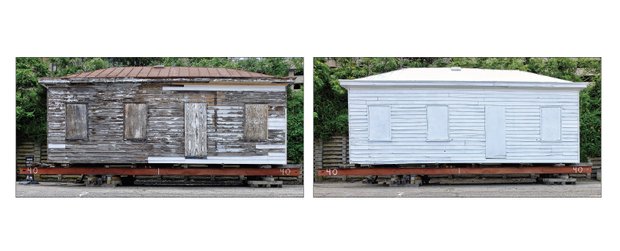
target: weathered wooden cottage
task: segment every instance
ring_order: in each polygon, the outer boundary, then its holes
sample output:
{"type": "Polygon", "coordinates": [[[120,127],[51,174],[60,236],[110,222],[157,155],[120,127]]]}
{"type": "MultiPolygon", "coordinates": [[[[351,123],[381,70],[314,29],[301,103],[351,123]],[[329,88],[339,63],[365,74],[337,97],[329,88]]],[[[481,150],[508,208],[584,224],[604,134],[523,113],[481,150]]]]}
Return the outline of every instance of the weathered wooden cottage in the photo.
{"type": "Polygon", "coordinates": [[[456,68],[409,68],[353,80],[340,80],[341,85],[348,90],[350,162],[356,164],[462,163],[579,163],[579,92],[587,85],[526,72],[513,70],[468,69],[456,68]]]}
{"type": "Polygon", "coordinates": [[[75,74],[59,78],[48,78],[39,80],[48,90],[48,162],[63,164],[124,163],[131,164],[227,164],[286,165],[286,147],[287,119],[286,108],[286,87],[293,80],[240,70],[194,67],[155,67],[117,67],[75,74]]]}

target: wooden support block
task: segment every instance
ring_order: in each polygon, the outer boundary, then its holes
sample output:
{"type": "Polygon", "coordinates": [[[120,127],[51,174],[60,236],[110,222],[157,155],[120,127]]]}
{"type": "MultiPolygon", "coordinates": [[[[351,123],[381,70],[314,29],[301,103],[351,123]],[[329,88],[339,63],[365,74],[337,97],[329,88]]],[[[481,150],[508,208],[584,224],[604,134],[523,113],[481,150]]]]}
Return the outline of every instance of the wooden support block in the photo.
{"type": "Polygon", "coordinates": [[[113,175],[115,176],[107,176],[106,183],[108,185],[114,187],[122,185],[121,177],[117,175],[113,175]]]}
{"type": "Polygon", "coordinates": [[[557,184],[565,185],[568,184],[576,184],[576,179],[574,178],[544,178],[542,179],[543,183],[550,185],[557,184]]]}

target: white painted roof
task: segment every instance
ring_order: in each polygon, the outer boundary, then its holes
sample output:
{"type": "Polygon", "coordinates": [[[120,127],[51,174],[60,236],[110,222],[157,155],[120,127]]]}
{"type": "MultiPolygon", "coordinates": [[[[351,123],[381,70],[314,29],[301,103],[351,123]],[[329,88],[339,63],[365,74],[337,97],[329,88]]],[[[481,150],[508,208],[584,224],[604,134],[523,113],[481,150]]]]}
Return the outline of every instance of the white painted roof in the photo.
{"type": "Polygon", "coordinates": [[[569,83],[569,81],[523,71],[513,70],[500,70],[486,69],[464,68],[453,67],[455,68],[407,68],[362,78],[355,80],[384,81],[460,81],[476,82],[480,81],[485,82],[542,82],[565,83],[569,83]]]}
{"type": "Polygon", "coordinates": [[[352,86],[384,86],[388,85],[405,86],[466,86],[482,86],[515,87],[519,86],[524,87],[556,87],[583,88],[588,85],[585,83],[576,83],[569,81],[533,73],[515,70],[505,70],[483,69],[451,67],[447,68],[407,68],[357,79],[349,80],[340,80],[341,85],[345,87],[352,86]]]}

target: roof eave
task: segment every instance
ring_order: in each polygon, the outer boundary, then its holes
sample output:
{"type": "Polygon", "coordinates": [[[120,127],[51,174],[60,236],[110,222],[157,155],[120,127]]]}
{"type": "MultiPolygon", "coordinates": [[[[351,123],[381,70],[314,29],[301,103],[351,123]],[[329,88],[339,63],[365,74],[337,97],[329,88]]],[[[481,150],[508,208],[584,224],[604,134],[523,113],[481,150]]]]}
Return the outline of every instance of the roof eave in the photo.
{"type": "Polygon", "coordinates": [[[206,83],[231,82],[248,83],[246,82],[265,83],[291,84],[295,81],[290,78],[278,78],[269,77],[265,78],[41,78],[38,82],[45,86],[49,85],[62,84],[104,83],[116,83],[120,84],[127,83],[167,83],[171,82],[182,83],[206,83]]]}
{"type": "Polygon", "coordinates": [[[403,81],[379,80],[339,80],[341,86],[348,89],[352,87],[430,87],[455,87],[459,88],[468,87],[480,87],[491,88],[495,87],[514,88],[557,88],[582,89],[587,87],[588,83],[580,82],[519,82],[497,81],[409,81],[411,80],[403,81]]]}

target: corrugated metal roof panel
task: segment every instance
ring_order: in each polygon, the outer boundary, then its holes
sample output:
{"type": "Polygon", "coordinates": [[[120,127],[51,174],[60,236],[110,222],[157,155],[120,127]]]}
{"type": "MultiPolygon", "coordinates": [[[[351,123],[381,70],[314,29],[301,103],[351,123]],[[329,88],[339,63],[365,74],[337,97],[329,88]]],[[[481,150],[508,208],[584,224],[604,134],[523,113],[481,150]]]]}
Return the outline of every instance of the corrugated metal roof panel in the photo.
{"type": "Polygon", "coordinates": [[[109,74],[118,76],[123,70],[123,68],[117,67],[109,74]]]}
{"type": "Polygon", "coordinates": [[[95,77],[103,71],[101,70],[95,70],[97,71],[89,72],[91,73],[87,72],[83,73],[83,76],[81,77],[95,77]]]}
{"type": "Polygon", "coordinates": [[[77,73],[60,78],[273,78],[273,76],[264,74],[233,69],[198,67],[159,67],[147,66],[145,67],[118,67],[103,69],[87,72],[77,73]]]}
{"type": "Polygon", "coordinates": [[[106,68],[108,69],[104,69],[99,75],[99,77],[105,77],[111,74],[115,69],[113,68],[106,68]]]}
{"type": "Polygon", "coordinates": [[[158,68],[154,67],[156,68],[152,68],[147,75],[147,77],[151,78],[156,77],[158,76],[161,70],[162,69],[158,68]]]}
{"type": "Polygon", "coordinates": [[[139,67],[131,67],[130,66],[131,70],[125,77],[137,76],[137,75],[141,70],[141,68],[139,67]]]}
{"type": "Polygon", "coordinates": [[[121,67],[122,71],[118,73],[118,77],[122,77],[123,78],[125,77],[131,72],[132,68],[130,67],[121,67]]]}

